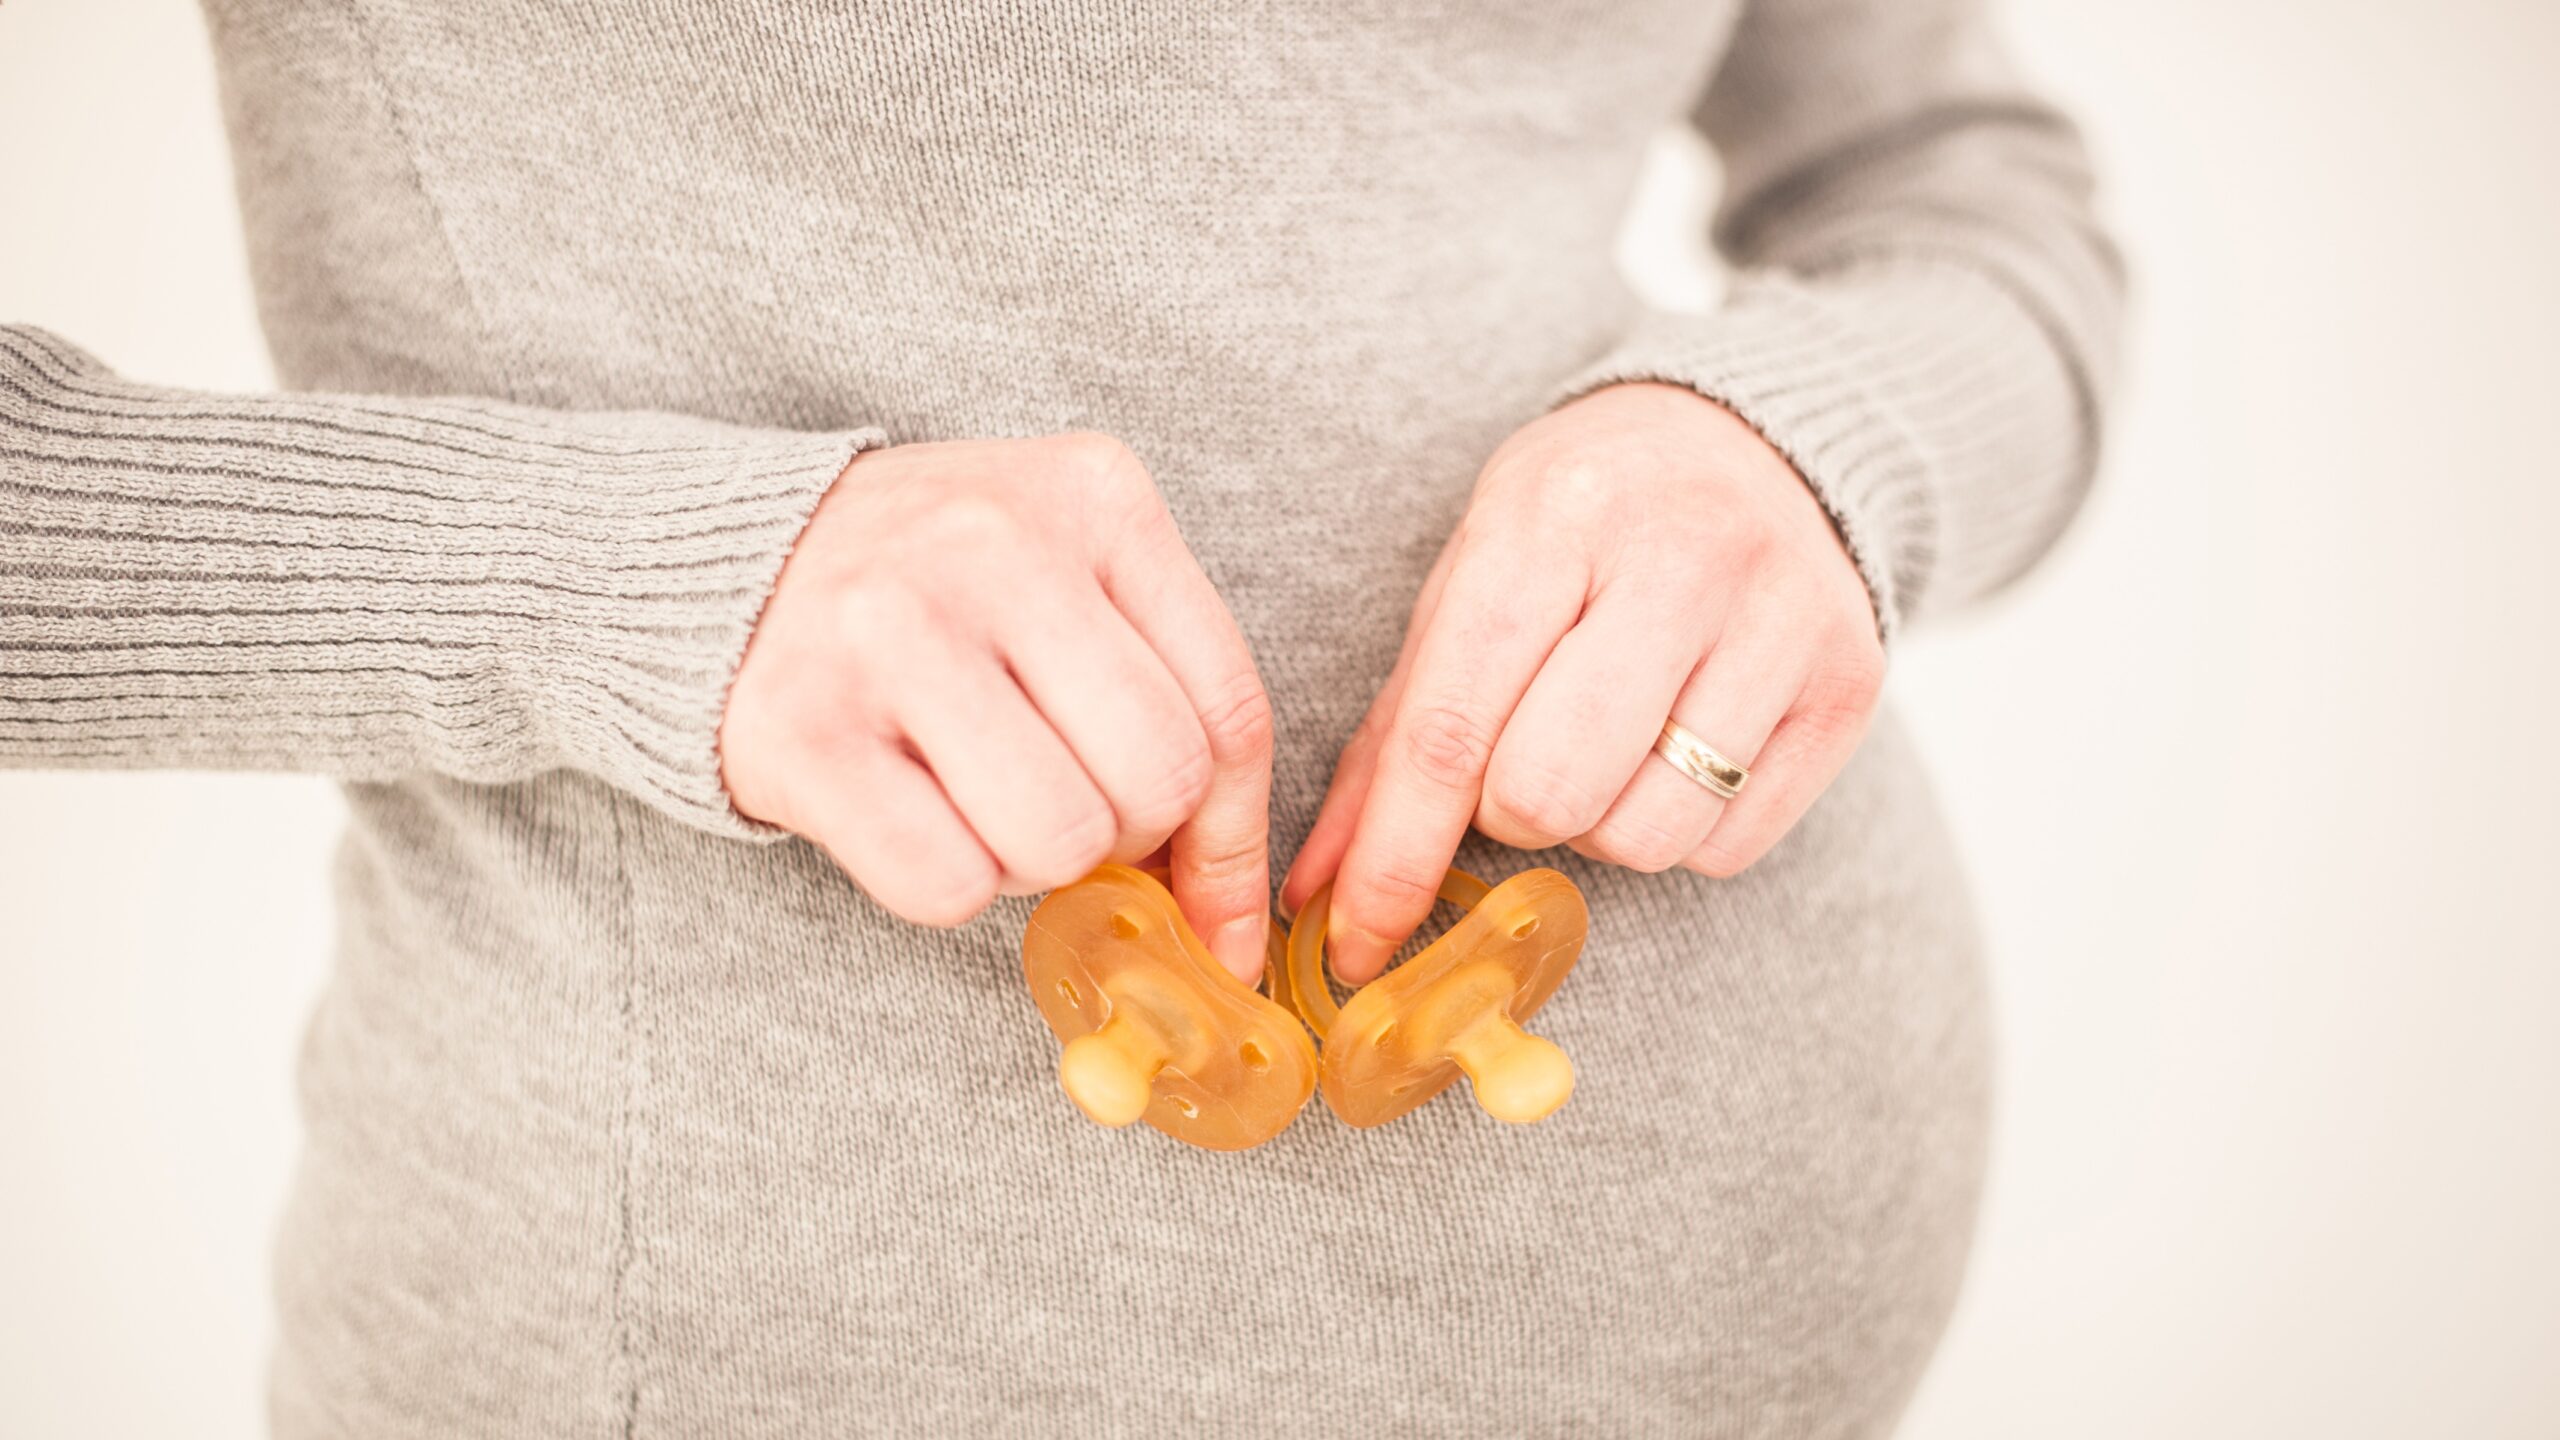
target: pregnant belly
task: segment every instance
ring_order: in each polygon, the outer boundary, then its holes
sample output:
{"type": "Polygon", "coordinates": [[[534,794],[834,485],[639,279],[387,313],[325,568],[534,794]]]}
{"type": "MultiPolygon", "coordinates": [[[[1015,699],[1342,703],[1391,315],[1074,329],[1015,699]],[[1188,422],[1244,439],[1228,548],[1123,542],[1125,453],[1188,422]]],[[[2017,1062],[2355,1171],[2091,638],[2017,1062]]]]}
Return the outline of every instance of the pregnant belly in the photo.
{"type": "MultiPolygon", "coordinates": [[[[313,1049],[305,1073],[323,1072],[303,1193],[287,1231],[279,1428],[564,1433],[775,1435],[1068,1433],[1861,1435],[1888,1430],[1932,1349],[1960,1279],[1982,1159],[1986,1064],[1984,993],[1965,892],[1908,741],[1888,716],[1837,787],[1775,855],[1736,882],[1596,870],[1567,859],[1594,915],[1591,946],[1539,1025],[1577,1060],[1572,1103],[1539,1127],[1501,1127],[1454,1093],[1378,1131],[1349,1132],[1318,1105],[1262,1149],[1219,1155],[1085,1123],[1055,1089],[1055,1045],[1019,988],[1020,906],[949,933],[891,923],[805,851],[714,844],[620,806],[613,914],[549,936],[561,950],[493,968],[519,978],[505,998],[469,1002],[540,1050],[587,1035],[550,1142],[506,1140],[532,1122],[422,1107],[404,1123],[425,1133],[392,1158],[340,1118],[373,1085],[487,1093],[490,1077],[413,1035],[414,1068],[313,1049]],[[316,1321],[318,1287],[392,1311],[413,1295],[397,1337],[316,1321]],[[390,1396],[437,1396],[436,1425],[387,1408],[390,1396]],[[350,1198],[387,1189],[416,1198],[401,1207],[350,1198]]],[[[1495,877],[1534,862],[1477,840],[1461,863],[1495,877]]],[[[446,1037],[467,1016],[418,1017],[446,1037]]]]}

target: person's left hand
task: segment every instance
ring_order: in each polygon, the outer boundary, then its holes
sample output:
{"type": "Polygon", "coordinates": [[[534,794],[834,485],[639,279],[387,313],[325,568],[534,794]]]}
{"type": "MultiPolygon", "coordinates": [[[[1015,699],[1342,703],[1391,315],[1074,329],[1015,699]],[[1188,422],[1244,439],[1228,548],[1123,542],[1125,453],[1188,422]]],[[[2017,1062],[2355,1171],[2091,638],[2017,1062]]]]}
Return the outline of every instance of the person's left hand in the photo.
{"type": "Polygon", "coordinates": [[[1588,857],[1653,873],[1679,865],[1717,878],[1738,874],[1792,827],[1853,753],[1874,709],[1885,666],[1872,601],[1829,518],[1794,468],[1738,416],[1689,390],[1658,384],[1621,384],[1596,391],[1521,428],[1486,463],[1465,516],[1422,588],[1397,665],[1340,758],[1321,812],[1281,891],[1292,914],[1329,878],[1334,971],[1353,985],[1372,979],[1433,906],[1437,887],[1469,824],[1523,850],[1565,843],[1588,857]],[[1738,799],[1726,803],[1651,752],[1667,715],[1752,772],[1738,799]]]}

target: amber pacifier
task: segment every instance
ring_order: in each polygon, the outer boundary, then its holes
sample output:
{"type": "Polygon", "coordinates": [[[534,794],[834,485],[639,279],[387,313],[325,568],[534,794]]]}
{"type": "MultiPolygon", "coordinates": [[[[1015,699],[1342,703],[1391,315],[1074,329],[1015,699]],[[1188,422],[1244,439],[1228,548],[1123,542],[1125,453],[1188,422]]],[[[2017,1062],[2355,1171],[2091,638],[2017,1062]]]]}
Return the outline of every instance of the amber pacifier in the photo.
{"type": "Polygon", "coordinates": [[[1316,1051],[1306,1031],[1289,1012],[1237,980],[1206,950],[1161,882],[1139,870],[1108,863],[1084,879],[1051,893],[1032,913],[1023,946],[1025,977],[1043,1019],[1064,1044],[1059,1064],[1060,1084],[1080,1109],[1097,1123],[1118,1128],[1140,1119],[1174,1138],[1211,1150],[1239,1150],[1261,1144],[1290,1125],[1316,1088],[1316,1051]]]}
{"type": "Polygon", "coordinates": [[[1291,1006],[1322,1041],[1321,1089],[1330,1108],[1351,1127],[1381,1125],[1421,1105],[1465,1073],[1481,1108],[1496,1119],[1524,1125],[1547,1117],[1570,1097],[1574,1076],[1570,1061],[1553,1042],[1526,1032],[1522,1025],[1551,997],[1578,959],[1588,928],[1588,909],[1573,882],[1554,870],[1524,872],[1495,887],[1456,869],[1444,876],[1439,896],[1469,910],[1451,929],[1419,953],[1336,1005],[1323,969],[1330,886],[1310,897],[1289,937],[1287,967],[1273,974],[1274,997],[1291,1006]]]}

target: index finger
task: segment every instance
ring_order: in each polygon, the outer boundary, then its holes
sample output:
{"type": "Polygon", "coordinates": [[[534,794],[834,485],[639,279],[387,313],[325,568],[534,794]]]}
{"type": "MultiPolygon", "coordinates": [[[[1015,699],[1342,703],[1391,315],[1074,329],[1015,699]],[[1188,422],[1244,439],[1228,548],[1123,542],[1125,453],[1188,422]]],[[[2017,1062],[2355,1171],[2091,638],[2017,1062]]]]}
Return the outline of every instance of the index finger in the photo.
{"type": "Polygon", "coordinates": [[[1565,566],[1520,564],[1508,547],[1459,556],[1433,610],[1414,619],[1423,634],[1377,759],[1376,771],[1333,889],[1329,922],[1335,971],[1346,983],[1361,984],[1374,977],[1435,904],[1439,885],[1478,805],[1486,771],[1501,731],[1550,652],[1578,615],[1585,587],[1565,566]]]}
{"type": "Polygon", "coordinates": [[[1273,745],[1272,712],[1244,636],[1169,517],[1161,511],[1123,532],[1123,542],[1104,561],[1102,583],[1116,606],[1163,661],[1197,715],[1210,749],[1212,772],[1203,800],[1171,838],[1171,887],[1178,904],[1220,962],[1249,985],[1263,968],[1269,907],[1268,811],[1273,745]]]}

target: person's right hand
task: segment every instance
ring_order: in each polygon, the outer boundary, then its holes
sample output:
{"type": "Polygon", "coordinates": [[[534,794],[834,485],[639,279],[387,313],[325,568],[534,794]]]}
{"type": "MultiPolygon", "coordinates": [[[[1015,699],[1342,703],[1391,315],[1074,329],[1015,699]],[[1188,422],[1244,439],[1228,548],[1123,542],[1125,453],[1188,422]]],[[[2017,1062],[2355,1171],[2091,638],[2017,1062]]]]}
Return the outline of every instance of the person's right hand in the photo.
{"type": "Polygon", "coordinates": [[[883,906],[914,922],[949,926],[970,919],[998,893],[1032,893],[1077,879],[1106,858],[1136,861],[1171,839],[1172,890],[1187,916],[1225,966],[1249,983],[1262,967],[1268,906],[1267,813],[1272,741],[1270,707],[1241,633],[1184,542],[1142,462],[1109,436],[1071,434],[1034,439],[904,445],[858,455],[823,499],[782,571],[741,663],[720,730],[723,778],[739,811],[815,841],[883,906]]]}

